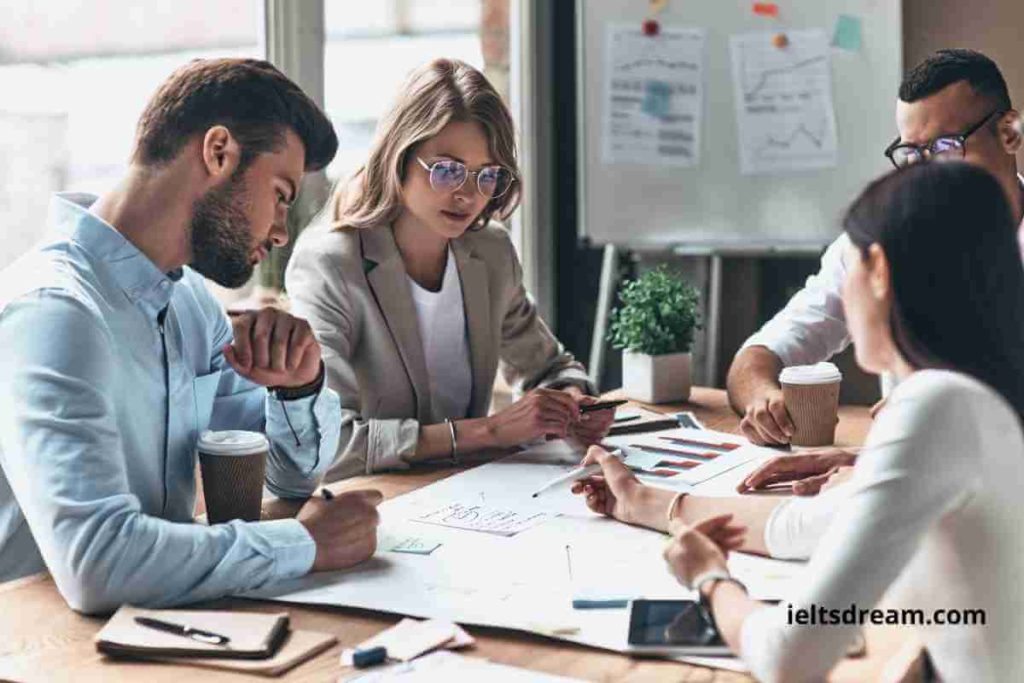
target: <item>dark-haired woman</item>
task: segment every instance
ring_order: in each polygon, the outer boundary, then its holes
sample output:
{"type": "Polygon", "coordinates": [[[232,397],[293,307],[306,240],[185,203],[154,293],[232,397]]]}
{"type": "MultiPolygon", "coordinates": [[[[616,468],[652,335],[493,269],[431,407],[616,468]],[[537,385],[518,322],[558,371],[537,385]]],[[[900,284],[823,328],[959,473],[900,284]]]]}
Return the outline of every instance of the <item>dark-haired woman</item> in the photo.
{"type": "MultiPolygon", "coordinates": [[[[822,680],[854,639],[858,624],[842,621],[843,612],[870,610],[887,594],[886,607],[921,611],[927,625],[915,625],[941,680],[953,681],[1020,681],[1024,670],[1019,646],[1024,640],[1024,531],[1019,522],[1020,488],[1024,478],[1024,275],[1016,246],[1016,230],[1003,190],[987,172],[961,162],[924,164],[888,175],[869,186],[848,212],[844,227],[852,243],[843,301],[859,364],[870,372],[892,371],[902,380],[874,424],[851,477],[841,498],[792,499],[771,510],[776,521],[799,509],[798,517],[827,520],[827,526],[812,554],[803,582],[782,606],[766,607],[752,600],[729,575],[724,555],[737,544],[739,527],[726,516],[697,527],[674,521],[665,557],[679,582],[696,589],[710,608],[723,638],[761,680],[822,680]],[[805,614],[815,612],[816,626],[789,615],[805,614]],[[972,239],[962,239],[966,225],[972,239]]],[[[626,506],[603,481],[588,483],[591,505],[626,506]]],[[[607,477],[621,479],[622,474],[602,455],[607,477]]],[[[616,480],[619,492],[631,489],[616,480]]]]}

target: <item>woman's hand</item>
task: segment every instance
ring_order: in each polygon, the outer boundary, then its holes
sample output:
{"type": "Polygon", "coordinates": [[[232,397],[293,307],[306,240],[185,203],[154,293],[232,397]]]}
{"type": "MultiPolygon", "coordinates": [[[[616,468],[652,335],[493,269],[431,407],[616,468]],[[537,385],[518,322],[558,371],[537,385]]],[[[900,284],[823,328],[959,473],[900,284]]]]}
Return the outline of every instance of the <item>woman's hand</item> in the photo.
{"type": "Polygon", "coordinates": [[[833,474],[840,468],[852,466],[858,455],[854,452],[829,447],[815,452],[777,456],[764,463],[745,478],[737,487],[738,492],[743,493],[760,489],[773,484],[792,482],[792,490],[794,494],[808,496],[817,494],[833,474]]]}
{"type": "MultiPolygon", "coordinates": [[[[586,447],[599,443],[608,433],[614,421],[615,412],[612,408],[580,414],[578,420],[570,426],[570,435],[586,447]]],[[[597,403],[599,399],[591,396],[583,395],[581,391],[575,387],[571,387],[565,390],[575,398],[579,406],[597,403]]]]}
{"type": "Polygon", "coordinates": [[[596,463],[601,465],[602,475],[594,475],[574,482],[571,489],[573,493],[584,495],[587,506],[594,512],[611,517],[623,522],[633,524],[639,522],[636,508],[639,499],[646,488],[620,460],[599,446],[591,446],[581,464],[585,466],[596,463]]]}
{"type": "Polygon", "coordinates": [[[579,409],[576,400],[568,393],[558,390],[540,388],[532,390],[510,406],[486,419],[493,447],[509,447],[529,442],[541,437],[565,438],[569,433],[571,426],[579,419],[579,409]]]}
{"type": "Polygon", "coordinates": [[[681,584],[689,588],[695,578],[709,571],[716,570],[727,570],[726,554],[742,545],[746,527],[731,524],[732,514],[724,514],[709,518],[691,526],[677,520],[672,521],[669,528],[672,539],[667,545],[663,554],[670,571],[681,584]]]}

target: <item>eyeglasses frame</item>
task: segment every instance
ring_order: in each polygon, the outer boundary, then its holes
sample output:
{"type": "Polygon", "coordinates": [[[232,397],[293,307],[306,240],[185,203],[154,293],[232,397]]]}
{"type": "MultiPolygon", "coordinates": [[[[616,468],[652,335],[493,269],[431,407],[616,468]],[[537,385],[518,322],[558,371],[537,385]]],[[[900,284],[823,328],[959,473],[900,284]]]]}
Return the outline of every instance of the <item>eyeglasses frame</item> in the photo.
{"type": "Polygon", "coordinates": [[[927,161],[935,156],[934,147],[941,140],[955,140],[966,155],[966,141],[973,134],[979,130],[991,120],[993,116],[1005,114],[1009,110],[1002,108],[995,108],[978,122],[958,134],[937,136],[925,145],[918,145],[911,143],[900,143],[899,135],[885,150],[884,154],[896,169],[905,168],[896,163],[893,155],[898,148],[911,148],[917,150],[922,160],[927,161]]]}
{"type": "MultiPolygon", "coordinates": [[[[442,161],[450,161],[462,164],[466,169],[466,176],[460,185],[450,190],[437,190],[431,182],[431,188],[437,191],[454,192],[462,188],[466,183],[471,175],[475,177],[475,184],[478,193],[489,200],[497,199],[505,195],[510,190],[513,183],[517,181],[517,177],[506,167],[499,164],[489,164],[476,171],[472,171],[463,162],[452,159],[446,159],[442,161]],[[479,173],[486,168],[499,168],[509,175],[510,180],[505,190],[499,194],[486,195],[479,186],[479,173]]],[[[428,164],[420,157],[416,155],[416,160],[420,165],[428,174],[428,182],[433,169],[442,160],[436,161],[432,164],[428,164]]]]}

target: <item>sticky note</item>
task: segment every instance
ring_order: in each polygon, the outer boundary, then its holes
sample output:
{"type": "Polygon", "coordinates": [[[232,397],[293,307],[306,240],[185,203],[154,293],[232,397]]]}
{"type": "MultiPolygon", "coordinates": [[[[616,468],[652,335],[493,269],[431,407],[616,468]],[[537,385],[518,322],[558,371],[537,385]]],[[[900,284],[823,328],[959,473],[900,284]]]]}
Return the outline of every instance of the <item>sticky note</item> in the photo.
{"type": "Polygon", "coordinates": [[[753,13],[760,16],[777,17],[779,16],[779,8],[776,3],[756,2],[753,5],[753,13]]]}
{"type": "Polygon", "coordinates": [[[832,46],[851,51],[859,51],[862,45],[862,23],[860,18],[852,15],[841,14],[837,19],[832,40],[832,46]]]}
{"type": "Polygon", "coordinates": [[[670,112],[671,96],[672,89],[670,84],[662,81],[648,81],[645,83],[644,94],[641,106],[642,111],[651,116],[658,118],[663,118],[668,116],[670,112]]]}
{"type": "Polygon", "coordinates": [[[394,541],[388,544],[386,550],[390,552],[403,553],[422,555],[429,555],[443,544],[428,539],[413,537],[406,537],[394,541]]]}

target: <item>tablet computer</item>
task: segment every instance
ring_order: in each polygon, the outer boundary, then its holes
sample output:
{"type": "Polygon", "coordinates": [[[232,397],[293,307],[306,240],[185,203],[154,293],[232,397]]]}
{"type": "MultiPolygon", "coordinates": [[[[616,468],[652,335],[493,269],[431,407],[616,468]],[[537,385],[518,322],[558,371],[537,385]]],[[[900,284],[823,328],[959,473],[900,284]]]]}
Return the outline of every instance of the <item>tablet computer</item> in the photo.
{"type": "Polygon", "coordinates": [[[649,600],[639,599],[631,602],[628,642],[632,653],[658,655],[731,655],[729,648],[719,636],[713,624],[706,619],[699,603],[688,600],[649,600]]]}

